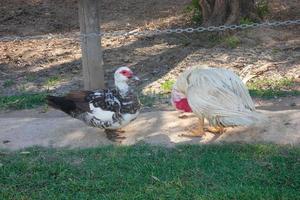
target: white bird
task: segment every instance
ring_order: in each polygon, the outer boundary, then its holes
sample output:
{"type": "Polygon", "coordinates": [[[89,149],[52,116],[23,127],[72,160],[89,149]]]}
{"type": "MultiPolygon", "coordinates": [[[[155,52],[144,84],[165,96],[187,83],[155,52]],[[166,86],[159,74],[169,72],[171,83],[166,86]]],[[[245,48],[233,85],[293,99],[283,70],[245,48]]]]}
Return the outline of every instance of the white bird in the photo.
{"type": "MultiPolygon", "coordinates": [[[[141,107],[138,97],[128,84],[128,81],[132,79],[138,79],[128,67],[121,67],[116,70],[114,74],[115,88],[109,89],[104,89],[93,91],[73,91],[63,97],[47,96],[48,103],[49,105],[66,113],[73,117],[83,121],[88,125],[107,130],[116,130],[125,126],[135,119],[138,115],[141,107]]],[[[107,131],[110,133],[115,133],[117,132],[107,131]]]]}
{"type": "Polygon", "coordinates": [[[196,66],[188,69],[179,76],[173,87],[171,101],[173,105],[179,110],[186,112],[193,112],[200,120],[197,128],[189,129],[189,133],[185,136],[201,136],[205,133],[204,128],[204,117],[208,120],[210,127],[208,127],[208,131],[216,133],[223,133],[225,127],[242,126],[249,126],[265,120],[265,118],[261,113],[256,112],[254,104],[246,87],[238,76],[230,70],[210,67],[204,65],[200,66],[196,66]]]}

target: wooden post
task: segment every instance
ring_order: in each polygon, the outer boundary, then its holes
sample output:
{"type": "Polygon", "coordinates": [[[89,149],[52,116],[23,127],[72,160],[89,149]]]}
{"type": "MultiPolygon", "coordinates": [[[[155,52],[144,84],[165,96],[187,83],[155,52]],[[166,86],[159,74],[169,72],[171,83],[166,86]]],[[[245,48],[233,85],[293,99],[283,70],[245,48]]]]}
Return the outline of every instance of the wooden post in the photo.
{"type": "Polygon", "coordinates": [[[100,28],[98,8],[98,0],[79,0],[79,13],[80,31],[82,35],[81,47],[82,51],[82,61],[84,81],[84,89],[89,90],[104,88],[104,79],[103,60],[101,47],[100,28]]]}

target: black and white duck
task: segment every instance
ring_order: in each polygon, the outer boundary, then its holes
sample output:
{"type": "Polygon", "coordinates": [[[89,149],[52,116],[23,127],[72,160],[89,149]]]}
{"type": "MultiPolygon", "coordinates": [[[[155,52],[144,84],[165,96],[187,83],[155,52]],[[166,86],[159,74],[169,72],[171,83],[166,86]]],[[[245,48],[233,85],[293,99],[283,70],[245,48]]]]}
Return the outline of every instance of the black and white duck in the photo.
{"type": "Polygon", "coordinates": [[[132,80],[139,80],[128,67],[119,67],[114,74],[115,88],[109,89],[102,89],[94,91],[72,91],[66,95],[61,97],[53,96],[47,96],[48,105],[56,109],[62,110],[62,111],[75,118],[83,121],[90,126],[105,129],[107,133],[115,133],[123,127],[127,125],[131,122],[136,119],[140,111],[141,105],[137,95],[133,89],[129,86],[128,82],[132,80]]]}

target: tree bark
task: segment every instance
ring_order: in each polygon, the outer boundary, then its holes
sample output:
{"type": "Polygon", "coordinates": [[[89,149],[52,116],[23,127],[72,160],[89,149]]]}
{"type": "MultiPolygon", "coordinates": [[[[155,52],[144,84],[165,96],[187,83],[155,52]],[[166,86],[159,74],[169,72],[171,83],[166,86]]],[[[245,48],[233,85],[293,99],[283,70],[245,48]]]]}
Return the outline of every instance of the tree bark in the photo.
{"type": "Polygon", "coordinates": [[[79,14],[80,28],[81,34],[85,35],[92,34],[87,37],[83,37],[81,42],[82,52],[82,59],[84,82],[84,88],[87,90],[93,90],[103,88],[105,87],[104,80],[103,57],[102,53],[101,44],[101,38],[99,37],[100,29],[98,4],[98,0],[79,0],[79,14]]]}
{"type": "Polygon", "coordinates": [[[257,21],[261,21],[260,20],[256,12],[256,8],[254,0],[199,0],[199,5],[202,11],[203,23],[204,26],[216,26],[226,24],[238,24],[241,18],[247,18],[257,22],[257,21]]]}

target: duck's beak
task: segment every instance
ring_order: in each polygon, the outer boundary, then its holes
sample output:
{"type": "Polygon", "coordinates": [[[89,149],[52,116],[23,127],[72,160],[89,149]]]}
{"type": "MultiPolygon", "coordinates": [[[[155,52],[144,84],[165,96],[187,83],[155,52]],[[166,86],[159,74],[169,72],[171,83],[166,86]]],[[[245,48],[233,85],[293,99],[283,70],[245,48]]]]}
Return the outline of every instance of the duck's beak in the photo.
{"type": "Polygon", "coordinates": [[[137,76],[133,76],[132,79],[135,81],[140,81],[140,80],[137,76]]]}
{"type": "Polygon", "coordinates": [[[131,76],[130,79],[130,83],[138,84],[140,81],[140,79],[136,76],[131,76]]]}

